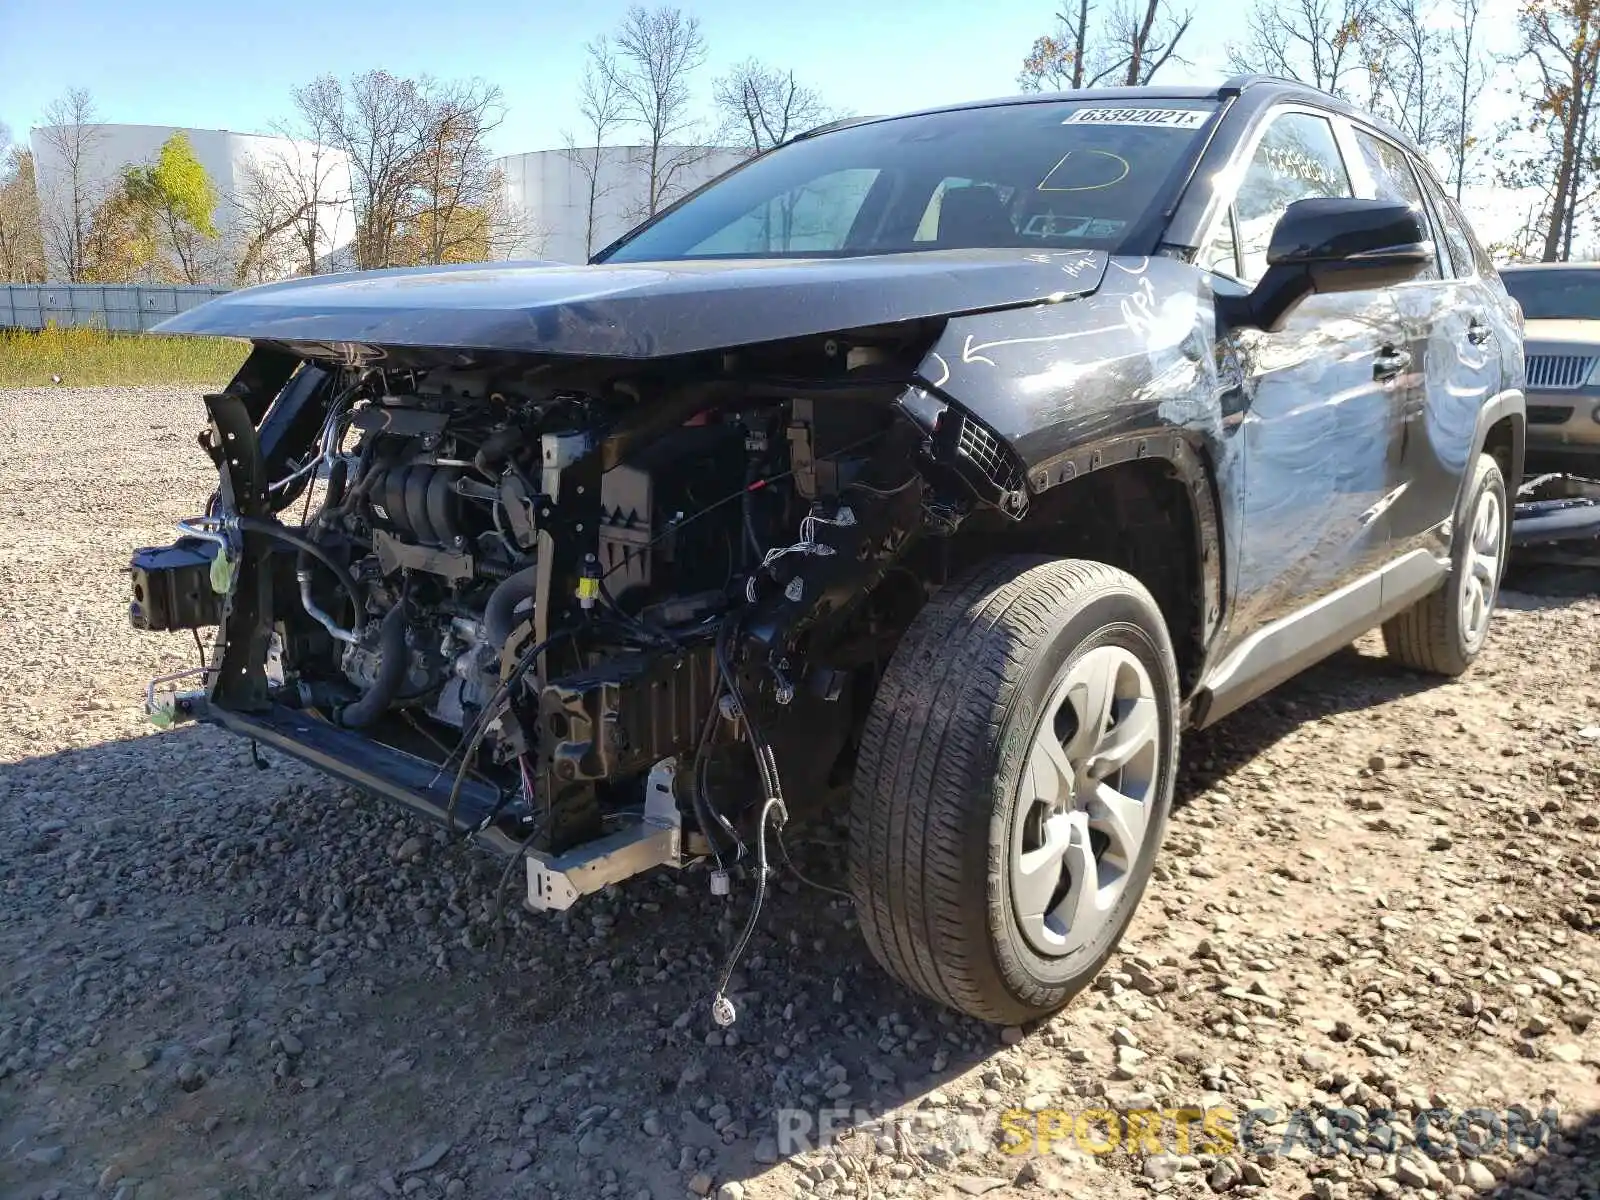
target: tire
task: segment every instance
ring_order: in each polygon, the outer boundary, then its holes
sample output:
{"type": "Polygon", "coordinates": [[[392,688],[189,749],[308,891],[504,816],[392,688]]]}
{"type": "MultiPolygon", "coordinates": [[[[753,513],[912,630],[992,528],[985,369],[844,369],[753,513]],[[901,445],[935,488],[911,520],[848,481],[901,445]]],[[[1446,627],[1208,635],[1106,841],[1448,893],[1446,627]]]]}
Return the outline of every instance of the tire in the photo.
{"type": "Polygon", "coordinates": [[[916,617],[888,665],[864,727],[851,801],[850,880],[866,941],[877,961],[902,982],[943,1005],[989,1023],[1018,1024],[1053,1013],[1091,982],[1115,948],[1144,892],[1170,811],[1178,744],[1177,680],[1173,653],[1163,616],[1148,592],[1134,577],[1097,562],[1010,556],[990,561],[939,593],[916,617]],[[1139,738],[1141,747],[1114,775],[1111,793],[1096,789],[1090,776],[1064,801],[1063,773],[1038,766],[1068,761],[1080,741],[1096,743],[1085,768],[1102,771],[1139,738]],[[1097,701],[1094,680],[1104,669],[1111,734],[1096,737],[1077,715],[1097,701]],[[1056,919],[1055,896],[1034,904],[1059,852],[1069,921],[1056,919]],[[1098,843],[1089,908],[1073,900],[1092,871],[1065,868],[1098,843]],[[1050,755],[1042,724],[1051,713],[1058,757],[1050,755]],[[1116,796],[1115,810],[1100,797],[1116,796]]]}
{"type": "Polygon", "coordinates": [[[1478,656],[1484,646],[1504,569],[1508,545],[1510,513],[1504,479],[1495,458],[1484,453],[1477,458],[1463,510],[1452,539],[1452,568],[1443,586],[1383,625],[1383,636],[1388,656],[1412,670],[1450,677],[1462,675],[1478,656]],[[1482,609],[1472,608],[1472,596],[1477,595],[1482,609]]]}

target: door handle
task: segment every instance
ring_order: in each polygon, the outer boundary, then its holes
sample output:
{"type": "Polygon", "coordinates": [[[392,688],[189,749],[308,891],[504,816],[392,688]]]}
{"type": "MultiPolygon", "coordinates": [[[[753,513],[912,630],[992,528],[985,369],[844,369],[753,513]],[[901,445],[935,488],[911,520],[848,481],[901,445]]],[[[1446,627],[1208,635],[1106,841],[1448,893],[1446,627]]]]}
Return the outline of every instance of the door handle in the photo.
{"type": "Polygon", "coordinates": [[[1374,358],[1373,376],[1375,380],[1386,381],[1394,378],[1403,372],[1412,364],[1412,353],[1408,350],[1385,345],[1374,358]]]}
{"type": "Polygon", "coordinates": [[[1467,339],[1473,346],[1483,346],[1491,339],[1493,332],[1491,328],[1476,318],[1473,318],[1467,329],[1467,339]]]}

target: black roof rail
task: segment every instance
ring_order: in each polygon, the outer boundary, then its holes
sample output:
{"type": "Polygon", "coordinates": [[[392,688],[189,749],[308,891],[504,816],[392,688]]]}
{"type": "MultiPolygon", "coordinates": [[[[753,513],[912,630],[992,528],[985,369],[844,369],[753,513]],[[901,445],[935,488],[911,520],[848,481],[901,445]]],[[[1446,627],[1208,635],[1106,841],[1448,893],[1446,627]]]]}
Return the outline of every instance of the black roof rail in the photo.
{"type": "Polygon", "coordinates": [[[1318,90],[1312,85],[1292,77],[1260,72],[1244,72],[1229,77],[1222,86],[1223,89],[1242,90],[1253,86],[1273,84],[1312,90],[1318,90]]]}
{"type": "Polygon", "coordinates": [[[885,119],[885,115],[852,116],[837,119],[792,135],[788,140],[790,143],[803,140],[829,132],[855,125],[868,123],[885,119]]]}

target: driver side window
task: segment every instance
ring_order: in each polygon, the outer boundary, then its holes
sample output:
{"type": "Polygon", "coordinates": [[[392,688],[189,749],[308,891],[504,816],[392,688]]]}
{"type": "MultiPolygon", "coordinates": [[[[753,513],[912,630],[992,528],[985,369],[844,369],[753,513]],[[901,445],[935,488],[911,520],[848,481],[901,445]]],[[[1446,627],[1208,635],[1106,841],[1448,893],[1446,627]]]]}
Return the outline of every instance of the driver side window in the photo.
{"type": "Polygon", "coordinates": [[[1264,273],[1272,231],[1289,205],[1302,199],[1353,197],[1352,185],[1332,127],[1326,118],[1310,113],[1290,112],[1274,117],[1255,150],[1239,184],[1232,211],[1233,222],[1226,222],[1204,260],[1225,271],[1231,248],[1222,244],[1230,236],[1237,240],[1244,282],[1254,284],[1264,273]]]}

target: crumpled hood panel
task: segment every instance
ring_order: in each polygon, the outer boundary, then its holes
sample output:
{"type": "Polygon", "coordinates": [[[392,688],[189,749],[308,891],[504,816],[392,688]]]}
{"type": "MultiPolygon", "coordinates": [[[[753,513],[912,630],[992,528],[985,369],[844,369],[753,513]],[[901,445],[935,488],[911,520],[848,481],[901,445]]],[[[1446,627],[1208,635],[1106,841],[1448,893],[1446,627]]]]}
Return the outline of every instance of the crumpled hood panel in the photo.
{"type": "Polygon", "coordinates": [[[850,258],[710,261],[579,266],[533,263],[501,263],[349,273],[283,281],[230,293],[163,322],[154,332],[282,341],[509,351],[558,355],[655,358],[890,323],[1017,306],[1093,292],[1105,274],[1107,255],[1094,251],[958,250],[850,258]]]}

